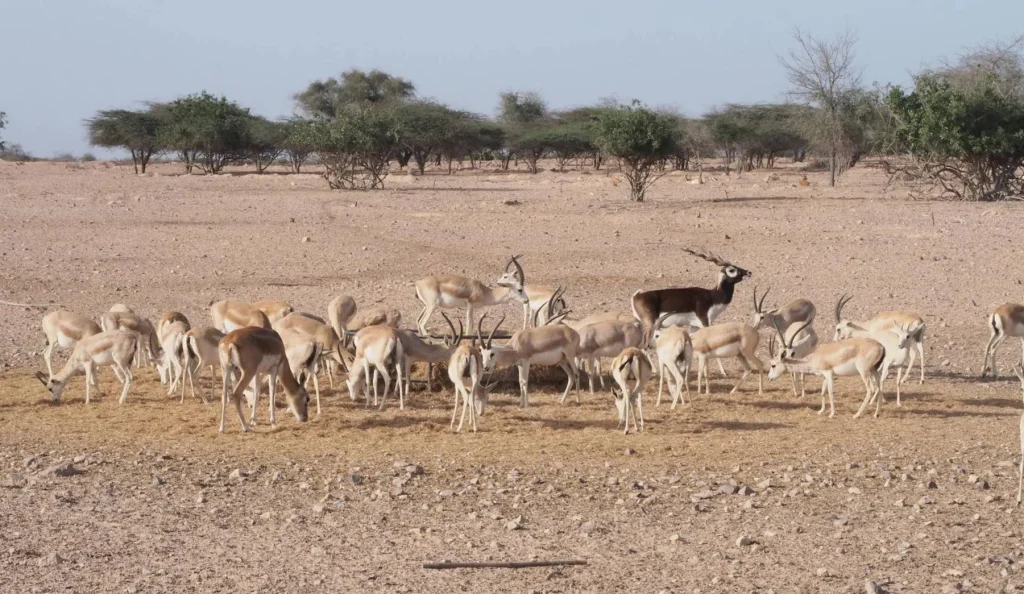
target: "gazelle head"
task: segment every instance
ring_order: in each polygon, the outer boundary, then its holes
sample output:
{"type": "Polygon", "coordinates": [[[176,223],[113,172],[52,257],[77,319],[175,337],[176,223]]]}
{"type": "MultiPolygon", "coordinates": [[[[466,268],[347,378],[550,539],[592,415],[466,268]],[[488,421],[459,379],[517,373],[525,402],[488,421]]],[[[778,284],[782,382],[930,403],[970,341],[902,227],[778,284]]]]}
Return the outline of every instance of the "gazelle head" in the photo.
{"type": "Polygon", "coordinates": [[[626,422],[626,400],[622,392],[614,384],[611,388],[611,392],[613,396],[615,405],[619,419],[619,425],[621,426],[623,422],[626,422]]]}
{"type": "Polygon", "coordinates": [[[848,302],[852,299],[852,295],[848,295],[844,293],[837,302],[834,312],[836,326],[835,331],[834,340],[836,341],[852,337],[853,330],[851,321],[847,320],[842,317],[842,310],[848,302]]]}
{"type": "Polygon", "coordinates": [[[651,335],[651,339],[647,347],[654,347],[662,334],[664,320],[673,315],[674,315],[671,311],[660,315],[654,323],[651,335]]]}
{"type": "Polygon", "coordinates": [[[917,326],[913,324],[905,326],[896,324],[888,330],[896,335],[898,339],[897,348],[901,349],[906,349],[911,343],[911,337],[915,332],[917,326]]]}
{"type": "Polygon", "coordinates": [[[308,421],[308,405],[310,398],[308,393],[300,382],[297,389],[293,394],[286,391],[286,397],[288,408],[300,423],[308,421]]]}
{"type": "Polygon", "coordinates": [[[517,260],[521,256],[513,255],[506,264],[503,273],[496,283],[498,285],[510,289],[515,296],[524,304],[529,303],[529,299],[525,291],[525,274],[522,267],[517,260]]]}
{"type": "Polygon", "coordinates": [[[485,372],[491,372],[496,368],[495,349],[492,344],[494,335],[505,319],[504,314],[497,324],[493,327],[485,341],[482,337],[483,333],[482,328],[483,321],[486,317],[486,313],[480,320],[478,324],[478,336],[480,340],[480,345],[481,361],[485,372]]]}
{"type": "Polygon", "coordinates": [[[752,276],[752,272],[735,265],[728,261],[706,250],[694,250],[683,248],[683,251],[709,262],[716,264],[720,267],[720,283],[723,281],[734,284],[752,276]]]}
{"type": "Polygon", "coordinates": [[[769,321],[777,312],[779,308],[775,308],[764,310],[764,301],[770,291],[770,287],[764,292],[758,301],[757,288],[755,285],[753,295],[755,312],[752,325],[756,329],[761,329],[769,326],[769,321]]]}
{"type": "Polygon", "coordinates": [[[812,324],[811,320],[798,327],[796,331],[792,333],[788,343],[777,322],[773,320],[773,325],[777,333],[771,337],[769,344],[770,361],[768,374],[769,380],[774,380],[781,376],[785,370],[784,360],[793,359],[796,357],[796,350],[794,344],[796,340],[806,328],[812,324]],[[776,335],[780,344],[779,348],[776,348],[776,335]]]}
{"type": "Polygon", "coordinates": [[[66,385],[66,382],[53,379],[54,378],[49,378],[41,372],[37,372],[35,376],[51,394],[53,401],[59,401],[63,390],[66,385]]]}

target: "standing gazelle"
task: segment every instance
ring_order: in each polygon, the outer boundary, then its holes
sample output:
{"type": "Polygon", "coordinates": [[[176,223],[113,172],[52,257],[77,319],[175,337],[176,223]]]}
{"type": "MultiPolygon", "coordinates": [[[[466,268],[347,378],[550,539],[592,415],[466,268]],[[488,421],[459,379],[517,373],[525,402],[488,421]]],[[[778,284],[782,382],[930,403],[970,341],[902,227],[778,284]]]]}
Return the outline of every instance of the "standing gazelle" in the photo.
{"type": "MultiPolygon", "coordinates": [[[[218,346],[220,341],[226,334],[215,328],[208,326],[199,328],[194,328],[186,332],[183,342],[183,367],[189,381],[192,397],[196,397],[195,382],[201,382],[204,369],[209,366],[211,370],[211,398],[213,394],[213,383],[215,376],[214,366],[219,365],[219,357],[218,346]]],[[[208,400],[203,392],[200,384],[200,396],[204,404],[208,404],[208,400]]],[[[181,402],[184,403],[184,381],[182,381],[181,390],[181,402]]]]}
{"type": "Polygon", "coordinates": [[[986,375],[988,368],[992,369],[994,375],[999,374],[995,359],[997,351],[1008,337],[1021,337],[1022,353],[1021,363],[1024,364],[1024,305],[1013,303],[1007,303],[997,307],[989,318],[990,338],[985,350],[985,355],[981,372],[982,378],[986,375]]]}
{"type": "Polygon", "coordinates": [[[515,365],[519,370],[520,407],[526,408],[528,401],[529,373],[531,365],[553,366],[558,365],[567,373],[568,381],[560,402],[564,402],[570,391],[575,387],[577,403],[579,403],[579,390],[578,369],[575,362],[579,345],[579,334],[568,326],[557,324],[530,328],[516,332],[505,346],[496,346],[492,344],[494,334],[504,320],[504,315],[494,328],[481,348],[481,356],[485,371],[490,372],[496,369],[515,365]]]}
{"type": "Polygon", "coordinates": [[[369,390],[372,379],[374,406],[378,403],[377,373],[384,377],[384,395],[380,400],[380,408],[383,409],[386,397],[391,385],[391,375],[388,370],[395,369],[397,376],[397,389],[400,409],[404,409],[404,401],[405,397],[402,382],[404,353],[401,339],[397,330],[388,326],[378,325],[364,328],[357,333],[354,339],[356,349],[354,361],[351,366],[347,383],[351,399],[355,401],[358,388],[363,386],[367,408],[370,404],[369,390]],[[375,372],[371,377],[371,366],[375,372]]]}
{"type": "Polygon", "coordinates": [[[116,376],[124,385],[118,404],[125,404],[133,377],[130,367],[138,349],[138,338],[135,333],[118,330],[111,330],[88,336],[79,340],[62,370],[48,379],[40,371],[35,375],[51,393],[54,401],[60,401],[63,390],[72,376],[84,373],[86,377],[86,388],[85,403],[91,403],[91,387],[96,387],[98,392],[97,366],[111,366],[116,376]]]}
{"type": "Polygon", "coordinates": [[[466,328],[473,328],[473,309],[493,306],[514,300],[518,300],[528,306],[530,301],[525,291],[525,275],[515,255],[506,267],[506,273],[499,279],[497,288],[489,287],[481,282],[467,277],[451,275],[429,276],[415,282],[416,297],[423,305],[423,309],[417,319],[417,327],[421,335],[429,334],[426,324],[435,309],[466,308],[466,328]],[[515,265],[515,272],[510,274],[507,270],[510,265],[515,265]]]}
{"type": "Polygon", "coordinates": [[[911,351],[903,382],[907,378],[918,355],[920,355],[920,384],[924,379],[924,342],[926,325],[922,317],[916,314],[900,311],[885,311],[878,314],[866,322],[856,322],[842,318],[842,309],[852,299],[852,295],[843,294],[836,306],[835,313],[836,325],[835,340],[853,337],[858,330],[876,333],[896,327],[908,327],[912,343],[916,348],[916,352],[911,351]]]}
{"type": "Polygon", "coordinates": [[[628,433],[630,413],[633,417],[634,431],[638,433],[643,431],[644,423],[642,408],[642,396],[644,388],[652,375],[653,365],[645,351],[635,347],[627,347],[612,361],[612,375],[618,387],[618,391],[613,386],[612,391],[620,422],[624,427],[624,434],[628,433]]]}
{"type": "Polygon", "coordinates": [[[223,387],[219,431],[224,433],[227,402],[229,398],[235,405],[243,432],[250,432],[250,426],[245,420],[242,409],[242,395],[250,384],[254,393],[250,422],[254,425],[256,421],[255,414],[264,373],[269,376],[270,424],[276,426],[275,404],[277,379],[280,378],[286,394],[289,409],[301,423],[308,420],[307,411],[309,396],[291,372],[281,337],[275,331],[254,327],[243,327],[228,334],[220,341],[218,349],[223,378],[223,387]],[[233,382],[237,374],[241,376],[232,388],[233,382]]]}
{"type": "Polygon", "coordinates": [[[754,304],[755,312],[752,325],[756,329],[773,329],[777,327],[784,333],[794,324],[799,325],[809,322],[813,322],[816,316],[816,309],[813,303],[806,299],[795,299],[784,306],[765,310],[764,301],[770,291],[770,287],[763,293],[759,302],[755,285],[754,290],[754,304]]]}
{"type": "Polygon", "coordinates": [[[237,300],[225,299],[210,304],[211,319],[214,327],[223,332],[227,333],[246,327],[256,327],[271,330],[271,321],[265,312],[253,305],[237,300]]]}
{"type": "Polygon", "coordinates": [[[682,396],[682,392],[685,386],[686,396],[690,397],[689,376],[693,354],[693,345],[690,335],[686,329],[680,326],[669,326],[655,330],[654,337],[658,362],[659,385],[656,406],[660,405],[664,382],[668,384],[669,390],[672,397],[672,409],[675,409],[680,399],[685,406],[685,400],[682,396]]]}
{"type": "Polygon", "coordinates": [[[55,347],[72,348],[83,338],[100,333],[102,331],[99,325],[87,317],[64,310],[56,310],[45,315],[42,320],[42,326],[46,341],[46,345],[42,352],[50,378],[54,375],[52,363],[52,353],[55,347]]]}
{"type": "Polygon", "coordinates": [[[744,369],[739,380],[729,393],[736,393],[752,369],[756,369],[758,376],[758,393],[763,395],[763,378],[764,366],[761,360],[757,357],[756,352],[760,337],[757,330],[741,322],[732,322],[702,328],[691,335],[693,354],[698,358],[697,381],[697,394],[701,393],[701,381],[703,377],[705,395],[710,393],[708,359],[736,358],[744,369]]]}
{"type": "MultiPolygon", "coordinates": [[[[829,418],[834,417],[834,377],[859,375],[864,383],[866,390],[865,398],[855,417],[861,414],[874,394],[881,399],[880,388],[880,373],[885,357],[885,349],[878,341],[868,338],[851,338],[820,345],[808,357],[798,358],[794,356],[795,350],[792,342],[787,343],[783,338],[782,347],[776,353],[775,344],[774,335],[769,345],[771,360],[768,374],[769,380],[775,380],[785,371],[792,373],[812,373],[823,377],[822,402],[818,415],[825,411],[825,392],[827,388],[830,411],[829,418]]],[[[797,336],[800,331],[796,331],[791,336],[797,336]]]]}
{"type": "Polygon", "coordinates": [[[454,341],[455,348],[450,357],[448,365],[448,375],[454,386],[455,400],[450,429],[460,433],[468,410],[470,418],[470,427],[473,432],[477,432],[476,417],[482,416],[488,399],[488,394],[481,381],[483,370],[481,354],[476,342],[483,344],[482,327],[486,314],[479,319],[477,335],[468,344],[462,341],[461,331],[454,341]],[[455,420],[459,407],[460,399],[462,403],[462,415],[457,428],[455,428],[455,420]],[[466,387],[467,378],[471,386],[466,387]]]}

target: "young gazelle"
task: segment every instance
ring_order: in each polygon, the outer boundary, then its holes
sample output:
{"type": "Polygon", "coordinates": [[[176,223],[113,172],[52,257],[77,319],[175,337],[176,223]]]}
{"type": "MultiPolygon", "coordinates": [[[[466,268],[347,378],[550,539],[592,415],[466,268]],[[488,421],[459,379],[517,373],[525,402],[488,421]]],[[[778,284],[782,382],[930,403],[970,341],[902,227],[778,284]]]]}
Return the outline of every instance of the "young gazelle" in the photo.
{"type": "Polygon", "coordinates": [[[694,355],[698,358],[697,381],[697,393],[701,394],[701,381],[703,377],[705,395],[710,393],[708,366],[708,359],[737,358],[743,368],[743,372],[739,380],[729,393],[736,393],[752,369],[756,369],[758,376],[758,393],[763,395],[763,377],[764,365],[755,353],[760,340],[757,330],[741,322],[732,322],[702,328],[691,335],[694,355]]]}
{"type": "Polygon", "coordinates": [[[476,418],[483,415],[488,399],[488,392],[480,380],[483,372],[483,367],[480,350],[477,345],[477,340],[483,345],[482,326],[487,314],[483,314],[478,324],[477,336],[471,339],[470,343],[462,342],[461,331],[455,342],[456,346],[449,359],[448,366],[448,375],[454,386],[455,400],[450,428],[457,432],[461,432],[468,410],[471,430],[477,432],[476,418]],[[460,399],[462,403],[462,415],[456,429],[455,420],[459,407],[460,399]],[[470,385],[466,387],[467,378],[470,385]]]}
{"type": "Polygon", "coordinates": [[[228,333],[244,327],[257,327],[270,330],[272,326],[269,317],[257,307],[241,301],[228,299],[215,302],[210,304],[211,319],[214,327],[223,332],[228,333]]]}
{"type": "Polygon", "coordinates": [[[66,348],[73,348],[79,340],[92,335],[99,334],[102,330],[98,324],[84,316],[64,310],[56,310],[45,315],[42,320],[42,326],[46,341],[46,345],[42,352],[50,378],[54,375],[52,363],[52,354],[55,347],[66,348]]]}
{"type": "Polygon", "coordinates": [[[376,373],[384,377],[384,396],[379,403],[382,410],[391,384],[391,375],[388,370],[393,368],[397,374],[397,390],[399,398],[400,409],[404,409],[404,392],[402,384],[402,364],[404,357],[402,343],[397,330],[391,327],[379,325],[365,328],[359,331],[354,338],[356,351],[347,382],[351,400],[355,400],[358,388],[362,385],[365,394],[366,406],[370,405],[369,391],[371,380],[371,365],[376,372],[372,376],[374,398],[373,402],[376,407],[378,401],[377,380],[376,373]]]}
{"type": "Polygon", "coordinates": [[[755,285],[754,290],[754,305],[755,311],[752,325],[756,329],[773,329],[777,327],[784,333],[793,325],[801,325],[807,322],[813,322],[816,316],[816,309],[811,301],[804,299],[797,299],[790,302],[780,308],[764,309],[764,301],[770,291],[770,286],[758,301],[757,289],[755,285]]]}
{"type": "Polygon", "coordinates": [[[229,399],[234,403],[244,433],[251,429],[244,417],[242,409],[242,396],[247,387],[251,386],[254,393],[250,423],[256,424],[255,414],[264,373],[269,376],[270,424],[276,426],[275,404],[277,379],[281,379],[289,409],[301,423],[308,420],[307,410],[309,395],[296,379],[289,368],[283,340],[275,331],[255,327],[245,327],[228,333],[220,342],[218,348],[220,363],[222,367],[223,387],[219,431],[224,433],[227,403],[229,399]],[[242,376],[233,384],[237,374],[242,376]]]}
{"type": "Polygon", "coordinates": [[[612,375],[618,387],[618,391],[613,386],[612,391],[620,422],[624,427],[624,434],[628,433],[630,412],[633,418],[634,431],[638,433],[643,431],[644,422],[642,408],[642,396],[644,388],[652,373],[653,365],[645,351],[635,347],[630,347],[623,350],[612,362],[612,375]],[[639,425],[636,424],[639,417],[639,425]]]}
{"type": "Polygon", "coordinates": [[[125,404],[133,377],[130,367],[138,349],[138,339],[135,333],[118,330],[111,330],[87,336],[78,341],[63,369],[48,379],[41,372],[37,372],[36,376],[50,392],[54,401],[59,401],[69,379],[73,376],[84,373],[86,377],[86,388],[85,403],[91,403],[91,387],[96,387],[98,392],[97,366],[112,366],[117,377],[124,385],[118,404],[125,404]]]}
{"type": "Polygon", "coordinates": [[[529,371],[532,364],[547,366],[558,365],[567,373],[568,381],[560,402],[564,402],[571,389],[575,386],[577,404],[579,401],[579,387],[578,370],[575,362],[579,345],[579,334],[567,326],[559,324],[548,325],[521,330],[515,333],[505,346],[493,346],[493,336],[504,320],[504,315],[494,328],[481,348],[481,358],[486,372],[515,365],[519,372],[520,406],[526,408],[528,401],[529,371]]]}
{"type": "Polygon", "coordinates": [[[991,367],[994,375],[998,375],[998,370],[995,359],[997,351],[1008,337],[1021,337],[1022,353],[1022,364],[1024,364],[1024,305],[1013,303],[1007,303],[997,307],[989,318],[989,326],[991,333],[990,339],[985,350],[985,355],[981,372],[983,378],[991,367]]]}
{"type": "Polygon", "coordinates": [[[600,380],[600,387],[604,389],[604,380],[600,370],[600,364],[601,358],[612,358],[618,356],[625,348],[641,346],[643,331],[639,323],[635,319],[624,323],[617,321],[604,321],[581,327],[577,331],[579,338],[579,346],[577,352],[578,360],[586,365],[590,393],[594,395],[594,379],[596,375],[600,380]]]}
{"type": "MultiPolygon", "coordinates": [[[[885,349],[878,341],[867,338],[851,338],[820,345],[808,356],[796,359],[793,345],[784,342],[776,353],[774,335],[769,345],[772,358],[768,374],[769,380],[775,380],[785,371],[792,373],[812,373],[823,377],[822,404],[818,414],[825,412],[825,392],[827,388],[829,402],[830,418],[834,417],[834,377],[839,376],[848,376],[859,375],[864,383],[866,390],[865,398],[856,416],[862,413],[873,395],[880,394],[880,373],[885,357],[885,349]]],[[[792,335],[799,335],[799,330],[792,335]]]]}
{"type": "Polygon", "coordinates": [[[529,306],[529,298],[525,291],[525,276],[519,263],[514,255],[506,266],[506,273],[499,279],[497,288],[489,287],[479,281],[462,276],[448,275],[425,277],[415,283],[416,296],[423,305],[423,309],[417,319],[417,327],[421,335],[429,334],[426,325],[435,308],[449,309],[462,307],[466,309],[466,328],[473,328],[473,309],[493,306],[514,300],[518,300],[525,305],[529,306]],[[515,272],[508,272],[509,267],[515,265],[515,272]]]}
{"type": "Polygon", "coordinates": [[[920,384],[924,379],[924,342],[926,326],[923,318],[916,314],[900,311],[885,311],[878,314],[866,322],[856,322],[848,320],[842,318],[842,309],[853,297],[844,294],[837,304],[835,311],[836,325],[835,340],[853,337],[858,330],[866,330],[871,333],[875,333],[901,326],[907,327],[911,334],[912,343],[917,352],[911,352],[910,359],[903,381],[906,381],[918,355],[920,356],[920,384]]]}
{"type": "Polygon", "coordinates": [[[672,399],[671,409],[675,409],[680,399],[685,406],[685,400],[682,396],[682,392],[685,386],[686,397],[690,397],[689,374],[692,363],[693,345],[689,332],[681,326],[670,326],[656,329],[654,335],[658,365],[659,385],[656,406],[660,406],[664,382],[667,382],[672,399]]]}
{"type": "MultiPolygon", "coordinates": [[[[192,397],[196,397],[195,382],[201,381],[203,370],[208,366],[211,370],[211,398],[213,394],[214,367],[219,365],[219,359],[218,344],[225,334],[216,328],[208,327],[195,328],[186,332],[183,342],[183,366],[190,385],[192,397]]],[[[184,403],[184,381],[181,385],[181,402],[184,403]]],[[[200,396],[205,405],[209,402],[202,392],[200,396]]]]}

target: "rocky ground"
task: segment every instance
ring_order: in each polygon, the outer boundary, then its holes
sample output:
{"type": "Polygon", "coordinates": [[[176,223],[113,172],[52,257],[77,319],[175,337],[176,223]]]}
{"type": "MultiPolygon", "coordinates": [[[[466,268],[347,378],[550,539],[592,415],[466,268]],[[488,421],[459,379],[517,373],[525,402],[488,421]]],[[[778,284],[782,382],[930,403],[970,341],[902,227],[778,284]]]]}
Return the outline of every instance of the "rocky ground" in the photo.
{"type": "MultiPolygon", "coordinates": [[[[1002,379],[977,381],[988,313],[1000,302],[1021,299],[1016,241],[1024,218],[1017,204],[914,203],[884,189],[884,177],[872,169],[853,170],[838,189],[823,188],[820,173],[804,188],[793,170],[713,178],[699,187],[675,173],[661,180],[645,205],[627,203],[622,184],[604,173],[471,173],[389,178],[389,189],[379,193],[329,193],[315,175],[184,177],[170,164],[143,178],[114,165],[0,164],[1,300],[56,304],[94,316],[120,301],[151,317],[173,308],[204,324],[214,298],[281,299],[318,314],[336,293],[354,294],[360,304],[397,306],[410,322],[418,312],[411,281],[432,271],[495,278],[507,253],[523,252],[528,281],[564,284],[576,313],[625,308],[636,288],[712,282],[716,269],[678,250],[703,245],[754,271],[757,284],[773,286],[771,302],[806,296],[818,304],[818,332],[830,336],[832,303],[844,291],[856,295],[847,309],[859,317],[892,307],[917,311],[927,319],[927,381],[906,383],[902,408],[888,399],[879,418],[851,419],[863,390],[857,380],[839,380],[836,418],[819,417],[817,396],[793,397],[786,379],[729,396],[730,380],[714,376],[713,392],[672,411],[646,391],[647,432],[621,436],[607,390],[568,405],[556,404],[558,385],[538,386],[528,409],[518,409],[509,389],[496,393],[476,435],[449,433],[450,392],[416,393],[408,410],[370,411],[328,388],[323,415],[302,425],[282,412],[277,429],[261,425],[253,435],[216,433],[218,406],[165,396],[152,370],[141,370],[128,405],[117,406],[112,374],[103,372],[104,399],[86,408],[80,377],[56,406],[31,374],[42,367],[41,309],[2,306],[0,391],[0,592],[439,591],[864,592],[867,584],[887,592],[1011,591],[1024,588],[1021,512],[1015,505],[1021,387],[1006,375],[1017,345],[1007,343],[1002,379]],[[446,561],[586,560],[589,565],[563,568],[425,570],[422,563],[446,561]]],[[[752,282],[748,282],[722,320],[749,319],[752,282]]]]}

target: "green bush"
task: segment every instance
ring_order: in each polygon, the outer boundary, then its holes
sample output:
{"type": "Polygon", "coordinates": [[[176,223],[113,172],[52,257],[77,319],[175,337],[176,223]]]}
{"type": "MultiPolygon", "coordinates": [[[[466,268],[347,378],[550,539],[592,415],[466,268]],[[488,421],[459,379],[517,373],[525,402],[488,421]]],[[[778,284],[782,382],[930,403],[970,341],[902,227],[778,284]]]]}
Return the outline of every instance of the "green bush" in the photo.
{"type": "Polygon", "coordinates": [[[647,190],[664,172],[658,167],[678,151],[680,134],[678,123],[672,117],[657,113],[645,107],[638,100],[629,106],[621,106],[603,113],[598,120],[596,140],[598,145],[605,154],[616,159],[630,186],[630,198],[639,203],[644,200],[647,190]]]}

